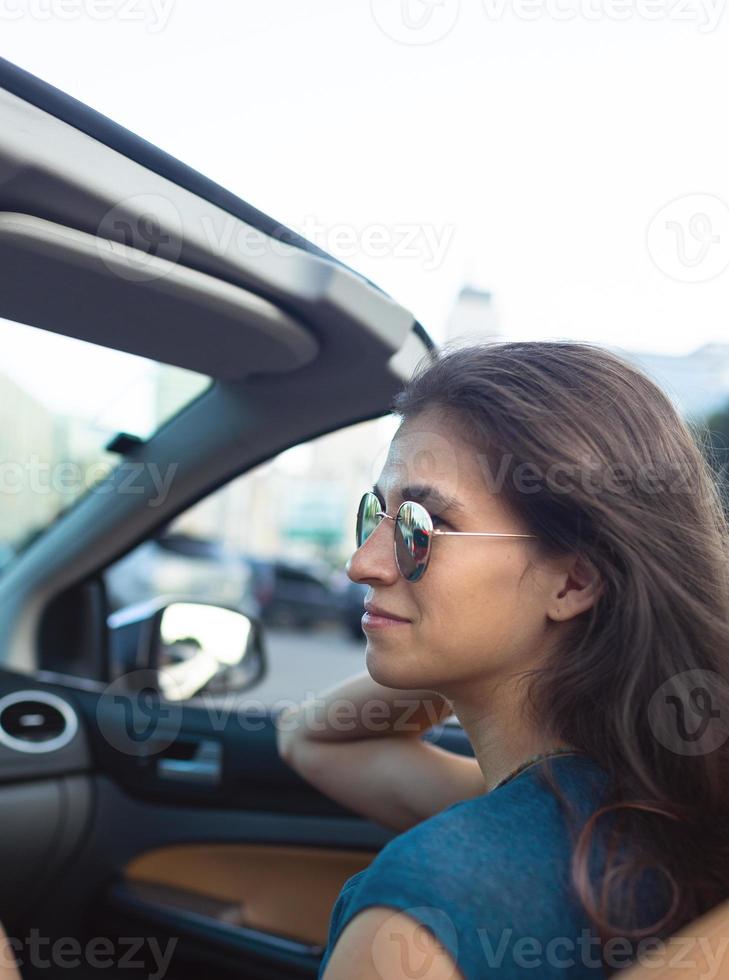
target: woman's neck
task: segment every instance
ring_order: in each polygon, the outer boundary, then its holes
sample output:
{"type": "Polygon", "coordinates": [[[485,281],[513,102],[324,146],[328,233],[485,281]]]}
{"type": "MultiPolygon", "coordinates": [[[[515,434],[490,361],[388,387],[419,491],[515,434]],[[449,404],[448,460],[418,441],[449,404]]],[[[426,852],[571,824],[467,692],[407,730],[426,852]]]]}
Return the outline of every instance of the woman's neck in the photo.
{"type": "Polygon", "coordinates": [[[446,695],[452,703],[454,712],[469,739],[489,791],[521,764],[533,756],[556,748],[573,747],[554,733],[537,731],[525,723],[521,706],[513,687],[501,683],[497,689],[492,688],[489,692],[470,689],[468,696],[446,695]]]}

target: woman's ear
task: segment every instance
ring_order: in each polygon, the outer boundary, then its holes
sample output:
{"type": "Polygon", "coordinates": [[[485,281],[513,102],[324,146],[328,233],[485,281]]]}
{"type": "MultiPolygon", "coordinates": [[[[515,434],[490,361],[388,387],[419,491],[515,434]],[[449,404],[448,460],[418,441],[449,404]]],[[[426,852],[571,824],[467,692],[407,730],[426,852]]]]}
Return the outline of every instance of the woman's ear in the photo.
{"type": "Polygon", "coordinates": [[[590,608],[604,591],[605,587],[599,572],[593,563],[583,555],[575,554],[564,560],[553,578],[554,585],[549,600],[547,611],[548,617],[555,621],[569,620],[590,608]]]}

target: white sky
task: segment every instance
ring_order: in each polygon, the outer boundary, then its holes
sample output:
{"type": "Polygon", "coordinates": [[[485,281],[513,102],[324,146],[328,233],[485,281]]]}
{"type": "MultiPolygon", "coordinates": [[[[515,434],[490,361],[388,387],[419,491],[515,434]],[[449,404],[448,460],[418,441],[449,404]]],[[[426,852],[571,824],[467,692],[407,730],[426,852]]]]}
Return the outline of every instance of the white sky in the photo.
{"type": "Polygon", "coordinates": [[[445,318],[463,282],[491,289],[507,338],[571,337],[635,349],[682,353],[709,341],[729,341],[729,152],[727,118],[729,19],[720,0],[432,0],[401,0],[203,0],[102,0],[50,0],[0,0],[1,54],[89,104],[211,177],[275,218],[299,229],[370,277],[416,314],[437,339],[442,339],[445,318]],[[393,243],[385,255],[366,254],[367,230],[380,225],[393,243]],[[428,44],[401,43],[427,35],[406,27],[406,16],[428,20],[422,31],[446,34],[428,44]],[[354,229],[359,251],[342,250],[334,234],[337,226],[354,229]],[[426,235],[448,246],[438,260],[426,235]],[[416,235],[408,256],[400,235],[416,235]]]}

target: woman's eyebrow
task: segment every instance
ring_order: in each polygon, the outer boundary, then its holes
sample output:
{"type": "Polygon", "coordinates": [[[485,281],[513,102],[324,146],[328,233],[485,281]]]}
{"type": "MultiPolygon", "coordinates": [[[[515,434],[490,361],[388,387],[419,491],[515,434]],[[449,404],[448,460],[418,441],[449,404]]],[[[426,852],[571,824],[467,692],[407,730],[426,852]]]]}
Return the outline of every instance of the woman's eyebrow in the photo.
{"type": "MultiPolygon", "coordinates": [[[[448,510],[455,513],[463,512],[464,507],[456,498],[446,495],[436,488],[426,484],[403,486],[399,492],[399,500],[412,500],[421,504],[430,503],[442,510],[448,510]]],[[[376,483],[372,490],[384,505],[385,499],[380,487],[376,483]]]]}

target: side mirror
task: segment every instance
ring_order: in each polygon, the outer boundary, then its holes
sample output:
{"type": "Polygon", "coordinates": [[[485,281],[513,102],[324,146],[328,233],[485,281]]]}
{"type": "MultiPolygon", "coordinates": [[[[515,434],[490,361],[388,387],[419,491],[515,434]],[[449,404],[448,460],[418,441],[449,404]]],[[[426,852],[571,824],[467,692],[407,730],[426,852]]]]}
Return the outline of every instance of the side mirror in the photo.
{"type": "Polygon", "coordinates": [[[173,602],[159,610],[153,620],[150,666],[156,668],[160,692],[167,700],[187,700],[204,690],[212,695],[247,689],[264,675],[265,663],[260,630],[251,618],[238,611],[211,604],[196,602],[173,602]]]}
{"type": "Polygon", "coordinates": [[[204,602],[179,600],[144,608],[132,607],[110,617],[113,650],[115,626],[122,628],[119,638],[125,633],[127,650],[131,639],[137,656],[126,658],[125,669],[153,669],[160,695],[169,701],[183,701],[202,693],[219,695],[246,690],[263,678],[268,670],[260,623],[238,610],[204,602]]]}

